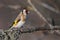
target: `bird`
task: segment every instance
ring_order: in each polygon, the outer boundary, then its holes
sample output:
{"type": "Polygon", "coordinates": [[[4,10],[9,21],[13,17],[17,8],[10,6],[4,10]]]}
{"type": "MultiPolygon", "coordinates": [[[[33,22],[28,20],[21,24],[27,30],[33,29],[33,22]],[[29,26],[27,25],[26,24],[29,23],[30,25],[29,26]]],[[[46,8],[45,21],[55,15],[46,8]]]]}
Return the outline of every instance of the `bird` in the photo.
{"type": "Polygon", "coordinates": [[[9,31],[15,29],[20,29],[22,26],[23,28],[23,26],[26,22],[27,16],[29,12],[27,9],[28,8],[23,8],[23,9],[19,14],[13,23],[10,27],[9,31]]]}

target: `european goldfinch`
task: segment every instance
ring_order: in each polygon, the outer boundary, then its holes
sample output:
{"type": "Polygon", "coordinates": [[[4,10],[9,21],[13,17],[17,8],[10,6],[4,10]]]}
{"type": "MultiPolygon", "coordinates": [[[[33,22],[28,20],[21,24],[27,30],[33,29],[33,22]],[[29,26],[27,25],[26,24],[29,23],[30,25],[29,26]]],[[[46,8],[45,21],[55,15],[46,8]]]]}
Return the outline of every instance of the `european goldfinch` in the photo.
{"type": "Polygon", "coordinates": [[[28,12],[29,11],[25,8],[24,8],[17,17],[13,23],[10,29],[8,30],[17,29],[18,29],[22,27],[25,23],[27,18],[28,12]]]}

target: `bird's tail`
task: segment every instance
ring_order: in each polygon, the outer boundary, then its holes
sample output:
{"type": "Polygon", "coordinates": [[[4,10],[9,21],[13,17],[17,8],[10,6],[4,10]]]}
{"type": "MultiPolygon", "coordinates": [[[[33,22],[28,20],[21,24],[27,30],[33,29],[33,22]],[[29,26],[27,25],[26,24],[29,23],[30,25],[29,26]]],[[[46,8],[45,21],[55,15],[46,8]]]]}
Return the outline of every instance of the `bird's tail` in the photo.
{"type": "Polygon", "coordinates": [[[10,29],[7,30],[9,31],[13,30],[13,28],[12,26],[10,29]]]}

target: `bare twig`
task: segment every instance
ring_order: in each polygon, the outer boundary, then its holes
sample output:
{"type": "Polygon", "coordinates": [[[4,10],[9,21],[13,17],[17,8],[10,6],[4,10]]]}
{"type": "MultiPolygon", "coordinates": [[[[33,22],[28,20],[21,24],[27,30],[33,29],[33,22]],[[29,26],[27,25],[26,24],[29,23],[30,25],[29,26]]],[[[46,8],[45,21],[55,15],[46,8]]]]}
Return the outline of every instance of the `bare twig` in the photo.
{"type": "Polygon", "coordinates": [[[33,9],[39,16],[40,17],[49,25],[52,30],[53,28],[55,27],[51,25],[46,19],[35,7],[31,2],[31,0],[28,0],[28,2],[32,7],[33,9]]]}

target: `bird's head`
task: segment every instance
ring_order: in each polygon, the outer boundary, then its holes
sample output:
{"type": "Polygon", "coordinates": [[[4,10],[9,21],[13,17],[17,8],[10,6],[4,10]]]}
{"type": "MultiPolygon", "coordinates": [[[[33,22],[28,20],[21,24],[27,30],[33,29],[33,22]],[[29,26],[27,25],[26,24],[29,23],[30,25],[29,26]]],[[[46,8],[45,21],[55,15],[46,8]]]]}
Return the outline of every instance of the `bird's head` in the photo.
{"type": "Polygon", "coordinates": [[[29,13],[28,9],[26,8],[25,7],[22,11],[22,12],[24,15],[28,15],[29,13]]]}

